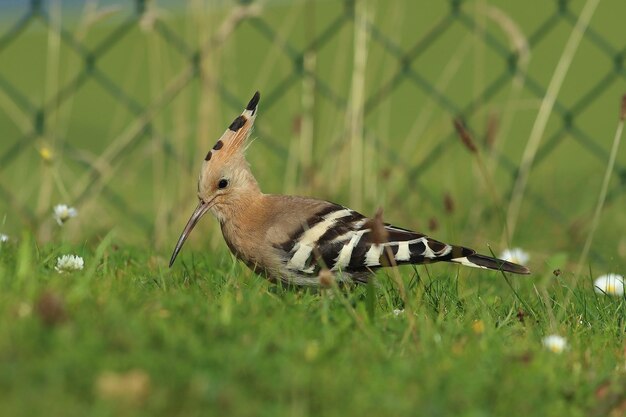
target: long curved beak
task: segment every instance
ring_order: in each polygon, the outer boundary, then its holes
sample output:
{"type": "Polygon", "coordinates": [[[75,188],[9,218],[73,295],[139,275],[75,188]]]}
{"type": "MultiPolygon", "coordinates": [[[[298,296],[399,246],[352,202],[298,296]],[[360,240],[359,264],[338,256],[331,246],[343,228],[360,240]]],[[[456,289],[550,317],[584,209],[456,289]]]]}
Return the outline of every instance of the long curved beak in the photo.
{"type": "Polygon", "coordinates": [[[169,267],[173,267],[172,266],[186,239],[202,216],[210,209],[210,203],[200,202],[194,211],[187,223],[180,237],[179,238],[169,263],[169,267]]]}

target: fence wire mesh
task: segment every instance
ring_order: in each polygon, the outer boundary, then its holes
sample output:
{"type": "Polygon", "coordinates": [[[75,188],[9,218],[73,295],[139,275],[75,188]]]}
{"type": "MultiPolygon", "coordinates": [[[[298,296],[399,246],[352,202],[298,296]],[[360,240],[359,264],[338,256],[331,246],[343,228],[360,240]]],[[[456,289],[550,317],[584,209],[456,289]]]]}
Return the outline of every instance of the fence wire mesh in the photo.
{"type": "MultiPolygon", "coordinates": [[[[528,137],[572,35],[581,34],[533,160],[514,235],[505,240],[524,242],[538,252],[550,250],[576,253],[585,237],[617,122],[620,95],[626,90],[626,42],[620,24],[626,8],[619,0],[603,2],[593,10],[593,1],[515,2],[461,1],[433,2],[353,0],[333,1],[147,2],[70,2],[36,0],[6,4],[0,22],[0,214],[5,217],[1,228],[15,232],[28,226],[44,239],[56,232],[50,219],[50,206],[59,201],[79,207],[82,221],[70,227],[94,230],[96,236],[115,226],[126,228],[138,240],[167,246],[193,202],[194,177],[202,155],[256,89],[262,90],[261,116],[257,121],[257,137],[250,159],[261,180],[270,183],[270,191],[312,193],[369,210],[384,202],[388,216],[420,228],[446,228],[440,234],[484,237],[483,226],[502,231],[502,218],[514,193],[528,137]],[[456,118],[463,120],[484,157],[486,178],[459,140],[451,121],[456,118]],[[457,222],[442,221],[450,212],[450,195],[455,201],[457,222]],[[585,9],[591,14],[590,23],[583,25],[585,9]]],[[[599,238],[591,254],[604,263],[626,258],[623,209],[626,184],[626,160],[622,151],[615,166],[599,238]]]]}

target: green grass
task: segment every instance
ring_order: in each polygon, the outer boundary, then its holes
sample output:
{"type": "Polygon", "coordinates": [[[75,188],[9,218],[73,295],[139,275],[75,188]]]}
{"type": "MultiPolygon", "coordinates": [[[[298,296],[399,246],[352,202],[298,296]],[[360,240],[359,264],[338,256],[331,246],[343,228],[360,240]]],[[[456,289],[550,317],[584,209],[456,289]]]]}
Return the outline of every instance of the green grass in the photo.
{"type": "Polygon", "coordinates": [[[185,254],[173,270],[168,270],[163,255],[117,245],[115,238],[107,237],[98,245],[87,245],[77,251],[85,258],[85,270],[61,275],[53,269],[57,255],[78,250],[66,244],[36,247],[26,234],[19,243],[3,244],[0,254],[0,414],[13,416],[52,415],[227,415],[231,416],[404,415],[604,415],[625,398],[612,394],[601,400],[595,392],[601,386],[622,394],[626,382],[623,337],[626,327],[626,299],[595,295],[588,280],[573,284],[570,276],[510,277],[520,299],[516,298],[499,274],[435,265],[428,268],[402,269],[408,290],[408,306],[403,306],[391,278],[379,273],[379,285],[317,292],[274,287],[223,255],[185,254]],[[570,347],[560,355],[543,348],[541,338],[554,332],[567,338],[570,347]],[[113,371],[113,388],[102,387],[113,371]],[[133,385],[132,370],[141,382],[133,385]],[[405,309],[398,317],[393,309],[405,309]]]}
{"type": "MultiPolygon", "coordinates": [[[[77,10],[61,10],[62,41],[37,17],[0,49],[0,133],[0,231],[12,239],[0,247],[0,416],[64,415],[375,416],[623,415],[626,386],[626,298],[597,295],[592,289],[592,279],[605,272],[623,273],[626,260],[624,175],[613,176],[586,272],[575,280],[574,274],[589,228],[617,120],[619,99],[626,89],[622,3],[602,1],[573,60],[558,99],[573,123],[556,142],[547,142],[567,121],[559,111],[551,115],[512,241],[502,241],[502,216],[541,98],[584,1],[462,2],[460,12],[451,13],[451,2],[369,1],[368,17],[380,33],[406,54],[426,38],[425,48],[407,63],[395,56],[385,43],[370,37],[363,95],[369,101],[399,74],[393,89],[364,115],[362,202],[353,208],[369,215],[383,205],[387,222],[429,233],[440,240],[498,253],[508,244],[530,251],[532,276],[503,278],[500,274],[440,265],[399,270],[408,294],[405,307],[391,272],[378,274],[378,285],[317,292],[274,287],[230,258],[215,220],[202,220],[171,271],[166,265],[174,243],[194,206],[197,173],[205,153],[257,88],[262,92],[257,128],[248,157],[264,192],[305,194],[351,205],[351,137],[341,134],[350,124],[350,110],[329,98],[326,88],[341,102],[351,98],[354,25],[343,1],[268,1],[256,19],[245,20],[206,57],[204,76],[193,78],[174,99],[155,112],[150,128],[109,156],[137,120],[136,106],[146,109],[191,60],[158,31],[135,22],[106,49],[99,44],[135,16],[130,3],[85,25],[77,10]],[[517,90],[510,71],[511,27],[486,17],[485,5],[502,11],[530,44],[529,81],[517,90]],[[487,174],[453,134],[452,118],[504,76],[503,87],[464,119],[479,146],[487,174]],[[343,23],[313,51],[317,83],[312,94],[298,55],[338,19],[343,23]],[[85,271],[61,275],[54,270],[57,255],[75,253],[85,257],[85,271]],[[53,204],[75,204],[80,215],[59,229],[50,214],[53,204]],[[548,333],[565,336],[570,347],[560,355],[546,350],[540,341],[548,333]],[[68,42],[70,38],[95,55],[94,67],[112,82],[102,82],[68,42]],[[498,125],[495,150],[483,145],[487,122],[493,116],[498,125]],[[82,73],[87,80],[58,103],[49,100],[82,73]],[[311,124],[311,138],[297,131],[304,118],[311,124]],[[406,72],[405,63],[426,81],[426,87],[406,72]],[[26,98],[28,105],[5,91],[7,85],[26,98]],[[455,210],[445,210],[445,195],[451,195],[455,210]],[[51,161],[42,161],[41,149],[52,151],[51,161]],[[303,97],[314,102],[309,114],[303,107],[303,97]],[[292,78],[283,94],[271,94],[292,78]],[[40,129],[31,142],[24,141],[34,129],[40,129]],[[47,103],[43,120],[36,112],[47,103]],[[130,109],[121,93],[136,103],[130,109]],[[477,29],[483,21],[486,38],[477,29]]],[[[229,2],[189,2],[183,7],[160,1],[159,22],[195,50],[217,30],[233,9],[229,2]]],[[[0,17],[0,36],[6,33],[27,6],[0,17]]],[[[617,152],[617,167],[623,175],[626,152],[617,152]]]]}

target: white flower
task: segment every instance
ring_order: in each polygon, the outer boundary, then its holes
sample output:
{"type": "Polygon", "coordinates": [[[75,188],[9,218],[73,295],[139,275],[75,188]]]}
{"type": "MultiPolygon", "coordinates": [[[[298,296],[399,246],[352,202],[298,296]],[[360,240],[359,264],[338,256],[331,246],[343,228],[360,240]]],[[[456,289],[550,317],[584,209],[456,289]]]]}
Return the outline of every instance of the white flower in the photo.
{"type": "Polygon", "coordinates": [[[393,315],[397,317],[398,316],[402,315],[404,312],[404,310],[402,309],[394,309],[393,311],[393,315]]]}
{"type": "Polygon", "coordinates": [[[71,218],[76,217],[78,213],[76,209],[68,206],[64,204],[59,204],[54,207],[54,217],[57,222],[60,226],[64,223],[71,218]]]}
{"type": "Polygon", "coordinates": [[[623,296],[625,292],[625,286],[624,277],[620,275],[611,273],[610,274],[606,274],[599,277],[594,281],[594,289],[596,293],[612,295],[623,296]]]}
{"type": "Polygon", "coordinates": [[[526,264],[530,258],[529,254],[521,248],[512,248],[510,249],[506,249],[501,253],[499,257],[503,260],[515,263],[522,264],[526,264]]]}
{"type": "Polygon", "coordinates": [[[555,353],[562,353],[567,347],[567,341],[564,337],[557,335],[553,334],[543,338],[542,342],[544,346],[551,351],[555,353]]]}
{"type": "Polygon", "coordinates": [[[5,243],[9,241],[9,236],[5,234],[0,233],[0,243],[5,243]]]}
{"type": "Polygon", "coordinates": [[[82,257],[75,255],[64,255],[57,258],[57,265],[55,266],[55,270],[60,273],[70,272],[78,270],[82,270],[84,266],[84,261],[82,257]]]}

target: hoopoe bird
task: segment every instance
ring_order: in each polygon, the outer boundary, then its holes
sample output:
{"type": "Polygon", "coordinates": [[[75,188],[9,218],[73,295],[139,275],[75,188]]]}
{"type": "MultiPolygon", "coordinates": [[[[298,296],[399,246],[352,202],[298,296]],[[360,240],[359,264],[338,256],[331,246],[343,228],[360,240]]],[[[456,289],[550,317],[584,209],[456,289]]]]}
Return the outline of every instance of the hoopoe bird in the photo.
{"type": "Polygon", "coordinates": [[[262,193],[245,157],[248,141],[257,113],[260,94],[256,92],[241,115],[235,118],[226,131],[206,155],[199,176],[197,194],[199,203],[187,223],[175,247],[169,265],[172,266],[185,241],[201,217],[209,211],[218,219],[226,243],[232,253],[255,272],[264,275],[272,281],[305,286],[319,285],[318,273],[323,269],[333,271],[339,281],[366,282],[377,268],[406,264],[421,264],[445,261],[472,267],[524,274],[531,273],[526,267],[480,254],[469,248],[442,243],[423,234],[391,225],[380,222],[382,231],[372,226],[375,222],[359,213],[341,205],[317,199],[284,195],[274,195],[262,193]]]}

